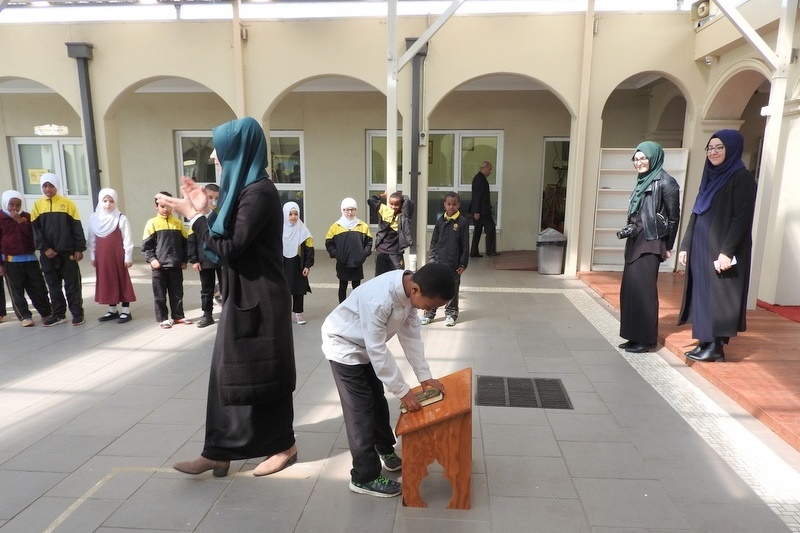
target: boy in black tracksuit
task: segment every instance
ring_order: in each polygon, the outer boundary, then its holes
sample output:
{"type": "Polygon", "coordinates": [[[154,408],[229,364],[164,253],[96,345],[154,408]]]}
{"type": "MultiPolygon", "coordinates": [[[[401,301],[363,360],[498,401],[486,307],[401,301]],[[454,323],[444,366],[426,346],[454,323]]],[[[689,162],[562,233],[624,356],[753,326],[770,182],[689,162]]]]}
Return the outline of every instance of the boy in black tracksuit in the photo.
{"type": "MultiPolygon", "coordinates": [[[[188,236],[188,261],[192,264],[192,268],[199,273],[201,285],[201,308],[204,316],[198,321],[197,328],[204,328],[215,323],[212,313],[214,301],[215,283],[218,278],[221,284],[221,266],[205,253],[202,243],[198,242],[196,234],[190,232],[188,236]]],[[[215,184],[207,184],[204,188],[209,200],[210,205],[215,209],[219,193],[219,187],[215,184]]]]}
{"type": "MultiPolygon", "coordinates": [[[[460,214],[460,196],[454,192],[449,192],[445,195],[444,204],[445,213],[437,221],[434,227],[430,247],[428,261],[435,263],[442,263],[453,269],[455,278],[455,294],[451,301],[445,306],[446,326],[454,326],[459,314],[458,300],[461,275],[468,265],[469,255],[469,223],[467,218],[460,214]]],[[[426,311],[422,321],[423,326],[434,320],[436,310],[426,311]]]]}
{"type": "Polygon", "coordinates": [[[78,262],[82,260],[86,245],[86,240],[77,208],[73,201],[61,195],[61,180],[56,174],[46,173],[39,178],[43,196],[34,203],[31,213],[35,244],[40,253],[40,264],[49,290],[52,307],[52,315],[43,320],[43,326],[47,327],[65,323],[67,307],[72,315],[72,324],[78,326],[85,323],[82,294],[82,280],[78,262]]]}
{"type": "MultiPolygon", "coordinates": [[[[155,200],[158,215],[146,222],[143,238],[142,251],[151,267],[156,319],[163,329],[169,329],[174,324],[191,324],[192,322],[185,319],[183,305],[183,271],[187,265],[187,234],[182,221],[171,214],[172,210],[166,203],[155,200]],[[166,298],[169,297],[169,305],[172,315],[172,321],[169,317],[166,298]]],[[[168,192],[161,191],[162,195],[171,196],[168,192]]]]}
{"type": "Polygon", "coordinates": [[[413,244],[411,221],[414,209],[414,202],[407,196],[403,195],[398,191],[388,196],[388,205],[382,203],[382,198],[387,198],[387,193],[383,193],[379,196],[373,195],[368,200],[368,204],[379,216],[379,228],[375,237],[376,263],[375,277],[393,270],[404,269],[403,251],[413,244]]]}

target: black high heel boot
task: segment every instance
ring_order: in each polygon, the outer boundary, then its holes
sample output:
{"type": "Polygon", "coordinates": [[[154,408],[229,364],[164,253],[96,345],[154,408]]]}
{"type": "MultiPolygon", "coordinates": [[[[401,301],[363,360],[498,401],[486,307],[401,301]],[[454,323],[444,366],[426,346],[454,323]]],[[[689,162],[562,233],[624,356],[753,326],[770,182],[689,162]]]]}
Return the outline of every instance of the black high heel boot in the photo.
{"type": "Polygon", "coordinates": [[[718,360],[724,361],[724,354],[723,345],[715,342],[716,343],[709,343],[708,346],[695,355],[687,355],[687,357],[695,361],[704,362],[714,362],[718,360]]]}
{"type": "Polygon", "coordinates": [[[697,355],[698,354],[710,344],[710,343],[705,342],[701,342],[692,350],[684,353],[685,357],[687,357],[692,358],[692,357],[697,355]]]}

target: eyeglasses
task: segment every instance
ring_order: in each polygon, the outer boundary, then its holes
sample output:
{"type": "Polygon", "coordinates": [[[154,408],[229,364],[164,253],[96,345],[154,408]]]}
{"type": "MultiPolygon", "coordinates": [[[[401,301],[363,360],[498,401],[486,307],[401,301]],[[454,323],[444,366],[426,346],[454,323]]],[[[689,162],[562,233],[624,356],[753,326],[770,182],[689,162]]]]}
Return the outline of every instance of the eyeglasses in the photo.
{"type": "Polygon", "coordinates": [[[355,208],[344,208],[344,210],[342,211],[349,212],[355,212],[358,210],[355,208]]]}
{"type": "Polygon", "coordinates": [[[707,153],[712,153],[712,152],[716,153],[720,153],[724,151],[725,151],[725,146],[721,144],[719,145],[713,146],[709,146],[705,149],[707,153]]]}
{"type": "Polygon", "coordinates": [[[634,164],[639,163],[644,163],[649,161],[650,160],[646,157],[642,157],[640,158],[633,158],[632,160],[634,164]]]}

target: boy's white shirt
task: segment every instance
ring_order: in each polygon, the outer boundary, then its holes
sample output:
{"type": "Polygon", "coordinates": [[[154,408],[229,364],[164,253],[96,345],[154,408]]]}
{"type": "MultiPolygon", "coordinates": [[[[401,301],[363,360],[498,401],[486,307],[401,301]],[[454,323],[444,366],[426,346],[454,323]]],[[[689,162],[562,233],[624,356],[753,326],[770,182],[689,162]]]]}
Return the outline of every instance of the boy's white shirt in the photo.
{"type": "Polygon", "coordinates": [[[396,335],[417,378],[420,382],[433,378],[424,354],[424,347],[421,337],[421,322],[417,312],[403,288],[403,270],[396,270],[377,277],[357,287],[346,300],[337,306],[328,316],[322,326],[322,349],[326,359],[346,365],[354,365],[371,363],[377,376],[384,384],[389,392],[402,399],[411,389],[405,381],[392,353],[387,346],[387,342],[396,335]]]}

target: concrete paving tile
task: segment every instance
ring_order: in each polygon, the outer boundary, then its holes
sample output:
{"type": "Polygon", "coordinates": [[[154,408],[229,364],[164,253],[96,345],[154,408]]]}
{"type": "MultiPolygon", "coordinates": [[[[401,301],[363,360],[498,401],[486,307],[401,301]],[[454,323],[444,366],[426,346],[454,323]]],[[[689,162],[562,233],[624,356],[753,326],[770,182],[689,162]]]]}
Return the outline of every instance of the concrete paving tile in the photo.
{"type": "Polygon", "coordinates": [[[577,478],[647,479],[654,479],[653,473],[645,464],[632,444],[623,442],[559,442],[564,460],[572,477],[577,478]]]}
{"type": "Polygon", "coordinates": [[[53,531],[60,533],[80,533],[93,532],[106,521],[108,517],[116,511],[123,502],[123,500],[102,499],[94,499],[81,502],[79,506],[67,510],[64,515],[60,516],[58,524],[53,531]]]}
{"type": "Polygon", "coordinates": [[[452,496],[452,490],[448,481],[444,478],[440,469],[430,472],[420,485],[420,492],[428,507],[423,508],[398,507],[397,519],[442,520],[461,522],[483,521],[488,522],[490,518],[488,485],[486,475],[473,473],[471,477],[470,494],[471,498],[470,509],[446,509],[452,496]]]}
{"type": "Polygon", "coordinates": [[[197,430],[197,426],[183,425],[149,424],[137,424],[103,450],[103,455],[132,456],[147,456],[162,457],[165,451],[169,452],[177,449],[185,443],[197,430]]]}
{"type": "Polygon", "coordinates": [[[14,471],[4,468],[0,472],[0,487],[3,487],[0,503],[0,519],[9,520],[26,508],[60,482],[66,475],[62,473],[48,472],[14,471]]]}
{"type": "Polygon", "coordinates": [[[765,533],[786,533],[788,530],[787,526],[778,516],[763,505],[748,505],[740,503],[723,504],[719,503],[697,503],[677,502],[676,504],[693,530],[711,533],[750,533],[754,532],[765,533]]]}
{"type": "Polygon", "coordinates": [[[573,499],[542,497],[507,497],[497,496],[492,498],[492,531],[520,531],[526,529],[523,524],[537,531],[550,532],[588,533],[592,531],[589,527],[579,500],[573,499]]]}
{"type": "Polygon", "coordinates": [[[83,533],[94,530],[101,525],[108,516],[118,507],[121,502],[112,500],[96,500],[92,502],[85,502],[74,510],[69,510],[74,500],[66,498],[40,497],[3,526],[3,532],[18,533],[28,533],[51,530],[60,532],[83,533]],[[85,504],[90,504],[84,509],[80,508],[85,504]],[[58,528],[54,529],[57,524],[58,528]]]}
{"type": "Polygon", "coordinates": [[[690,429],[689,424],[666,403],[662,405],[654,404],[637,405],[630,403],[607,402],[607,406],[623,428],[648,428],[662,430],[686,431],[690,429]]]}
{"type": "Polygon", "coordinates": [[[483,423],[483,430],[484,452],[489,456],[538,456],[557,457],[561,455],[556,439],[551,429],[545,426],[521,425],[497,425],[483,423]]]}
{"type": "Polygon", "coordinates": [[[709,503],[717,503],[751,505],[763,503],[762,499],[721,459],[717,461],[659,460],[646,460],[646,465],[652,473],[653,477],[657,478],[673,501],[696,504],[709,503]]]}
{"type": "Polygon", "coordinates": [[[152,477],[145,484],[111,515],[103,525],[110,527],[124,527],[144,529],[158,529],[191,531],[196,528],[231,482],[229,478],[188,478],[177,473],[174,477],[152,477]]]}
{"type": "Polygon", "coordinates": [[[52,434],[40,440],[4,463],[2,468],[10,470],[21,470],[37,472],[71,472],[102,450],[111,442],[111,438],[107,437],[77,436],[52,434]]]}
{"type": "Polygon", "coordinates": [[[343,426],[343,422],[341,406],[338,402],[321,405],[296,404],[294,407],[294,425],[295,431],[329,433],[337,433],[343,426]]]}
{"type": "Polygon", "coordinates": [[[535,376],[542,373],[559,374],[581,374],[582,372],[579,366],[567,351],[568,355],[552,356],[525,357],[525,362],[529,372],[535,376]]]}
{"type": "Polygon", "coordinates": [[[628,442],[628,437],[614,417],[610,415],[593,415],[578,413],[574,413],[564,410],[548,410],[548,415],[554,435],[558,441],[577,441],[628,442]]]}
{"type": "Polygon", "coordinates": [[[689,525],[681,512],[669,498],[657,481],[649,480],[630,480],[577,478],[574,482],[590,526],[623,527],[642,529],[662,528],[667,529],[688,529],[689,525]]]}
{"type": "Polygon", "coordinates": [[[578,364],[582,366],[587,365],[622,365],[629,366],[616,350],[608,349],[602,349],[595,343],[594,348],[585,350],[571,350],[572,355],[578,364]]]}
{"type": "Polygon", "coordinates": [[[421,531],[434,531],[448,533],[490,533],[492,529],[489,521],[480,521],[464,519],[457,515],[442,519],[426,518],[409,518],[399,517],[396,521],[394,533],[417,533],[421,531]]]}
{"type": "Polygon", "coordinates": [[[147,416],[140,421],[144,424],[164,424],[187,425],[204,425],[206,416],[206,402],[202,400],[175,398],[171,398],[156,408],[147,416]]]}
{"type": "Polygon", "coordinates": [[[715,462],[719,460],[719,455],[710,448],[697,433],[691,430],[670,430],[654,432],[652,428],[637,427],[635,428],[626,428],[625,431],[643,459],[702,461],[710,461],[715,462]]]}
{"type": "Polygon", "coordinates": [[[144,385],[137,384],[128,385],[117,392],[111,395],[101,403],[108,406],[136,408],[155,408],[161,405],[180,389],[172,386],[144,385]]]}
{"type": "Polygon", "coordinates": [[[592,383],[595,390],[605,402],[630,403],[641,405],[642,404],[656,404],[663,405],[664,400],[652,386],[641,380],[627,382],[625,387],[620,387],[618,383],[605,381],[598,381],[592,383]]]}
{"type": "Polygon", "coordinates": [[[618,385],[623,384],[625,388],[629,384],[638,384],[641,380],[641,376],[627,364],[621,365],[580,365],[581,370],[592,383],[599,383],[604,382],[609,383],[613,383],[618,385]]]}
{"type": "Polygon", "coordinates": [[[56,431],[57,434],[72,435],[118,437],[124,433],[148,415],[151,411],[145,408],[134,408],[107,406],[103,405],[90,408],[83,413],[64,425],[56,431]]]}
{"type": "Polygon", "coordinates": [[[222,531],[239,532],[253,532],[257,531],[286,532],[294,531],[300,516],[301,509],[276,511],[270,510],[261,510],[248,508],[240,509],[215,506],[193,531],[195,533],[218,533],[222,531]]]}
{"type": "Polygon", "coordinates": [[[92,458],[65,478],[48,492],[48,496],[56,497],[79,498],[83,497],[107,499],[125,499],[131,496],[148,479],[153,475],[156,469],[163,467],[164,458],[156,457],[126,457],[98,455],[92,458]],[[101,486],[96,485],[102,482],[101,486]]]}
{"type": "MultiPolygon", "coordinates": [[[[597,393],[593,392],[569,391],[568,396],[572,405],[572,410],[569,412],[587,414],[596,414],[607,415],[612,413],[606,404],[597,393]]],[[[555,410],[549,409],[543,409],[544,414],[555,410]]]]}
{"type": "Polygon", "coordinates": [[[349,453],[344,453],[332,457],[323,470],[294,532],[299,533],[316,533],[323,531],[330,533],[349,533],[367,530],[378,533],[391,533],[394,529],[394,523],[401,501],[399,497],[391,498],[378,498],[351,492],[348,487],[349,482],[350,458],[349,453]]]}
{"type": "Polygon", "coordinates": [[[578,498],[575,488],[564,460],[559,457],[524,457],[486,456],[487,476],[489,487],[489,494],[493,501],[496,496],[524,498],[578,498]]]}
{"type": "Polygon", "coordinates": [[[484,406],[480,406],[473,409],[473,422],[475,422],[474,418],[478,412],[480,416],[480,423],[476,425],[480,428],[480,424],[503,425],[550,425],[544,410],[535,408],[502,407],[484,406]]]}

